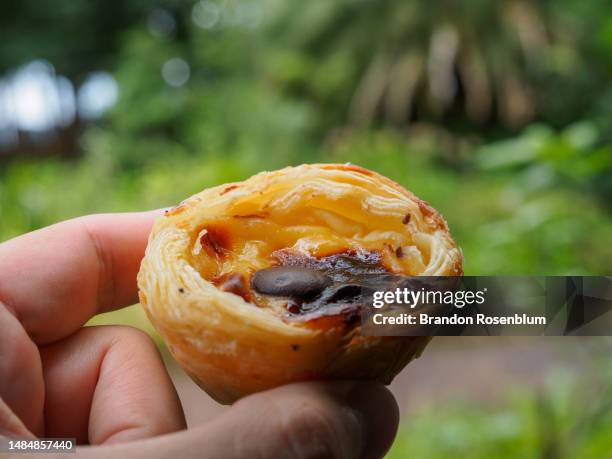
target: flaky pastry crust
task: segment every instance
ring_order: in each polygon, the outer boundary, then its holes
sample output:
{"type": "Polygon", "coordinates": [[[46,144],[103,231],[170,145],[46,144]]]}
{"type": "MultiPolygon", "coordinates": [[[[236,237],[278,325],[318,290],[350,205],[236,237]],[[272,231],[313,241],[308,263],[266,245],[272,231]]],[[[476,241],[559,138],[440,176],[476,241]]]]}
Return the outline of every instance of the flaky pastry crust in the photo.
{"type": "Polygon", "coordinates": [[[388,383],[411,360],[421,354],[429,337],[383,337],[361,336],[359,324],[334,315],[306,321],[288,321],[277,306],[260,302],[261,298],[248,290],[248,280],[253,272],[274,265],[277,252],[287,251],[321,257],[349,250],[378,252],[388,272],[410,275],[462,275],[462,255],[451,238],[446,223],[438,212],[396,183],[383,176],[357,166],[337,164],[313,164],[260,173],[244,181],[207,189],[185,200],[155,222],[138,277],[140,301],[152,323],[166,342],[171,353],[199,385],[218,401],[228,404],[245,395],[294,381],[318,379],[369,379],[388,383]],[[220,288],[227,276],[240,276],[243,290],[220,288]]]}

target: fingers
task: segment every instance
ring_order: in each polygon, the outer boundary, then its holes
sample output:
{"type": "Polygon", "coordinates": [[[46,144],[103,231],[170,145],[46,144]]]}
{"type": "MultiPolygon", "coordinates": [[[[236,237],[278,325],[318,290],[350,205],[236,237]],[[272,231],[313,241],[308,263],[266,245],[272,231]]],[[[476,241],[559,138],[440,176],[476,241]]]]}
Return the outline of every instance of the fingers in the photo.
{"type": "Polygon", "coordinates": [[[0,398],[4,403],[4,415],[2,415],[2,407],[0,407],[0,431],[4,429],[11,430],[12,418],[8,413],[12,413],[18,417],[26,428],[37,435],[42,435],[44,431],[44,418],[43,414],[44,398],[44,385],[40,358],[37,348],[15,316],[0,302],[0,398]]]}
{"type": "Polygon", "coordinates": [[[304,458],[382,458],[390,446],[396,433],[399,415],[397,405],[391,393],[383,386],[370,383],[343,382],[339,383],[324,383],[294,384],[242,399],[217,424],[220,453],[232,458],[269,457],[304,458]],[[232,450],[222,450],[223,445],[230,445],[232,450]]]}
{"type": "Polygon", "coordinates": [[[149,337],[138,330],[128,327],[105,326],[101,327],[86,327],[68,338],[40,348],[46,387],[45,417],[47,437],[75,437],[79,443],[111,443],[139,439],[171,432],[185,428],[184,416],[176,393],[155,346],[149,337]]]}
{"type": "Polygon", "coordinates": [[[0,437],[4,436],[9,437],[15,437],[36,438],[4,401],[0,397],[0,437]]]}
{"type": "Polygon", "coordinates": [[[160,211],[142,213],[110,214],[83,217],[56,224],[0,244],[0,301],[12,309],[34,341],[38,343],[48,343],[66,336],[80,328],[89,318],[98,313],[137,302],[136,277],[153,221],[160,211]]]}
{"type": "Polygon", "coordinates": [[[157,459],[172,457],[191,459],[223,458],[228,459],[315,459],[326,458],[351,459],[356,458],[375,459],[382,458],[390,446],[397,428],[398,412],[396,403],[389,391],[381,386],[368,383],[302,383],[287,386],[249,397],[239,402],[216,421],[191,430],[143,441],[97,448],[82,449],[79,454],[84,458],[121,457],[157,459]]]}
{"type": "Polygon", "coordinates": [[[378,459],[383,457],[395,436],[398,420],[398,409],[392,394],[383,386],[367,383],[338,382],[334,383],[307,383],[293,384],[248,397],[239,402],[216,421],[190,430],[146,440],[99,447],[81,448],[76,456],[85,459],[94,459],[110,457],[128,457],[132,459],[160,459],[164,458],[199,459],[219,458],[230,459],[354,459],[378,459]]]}

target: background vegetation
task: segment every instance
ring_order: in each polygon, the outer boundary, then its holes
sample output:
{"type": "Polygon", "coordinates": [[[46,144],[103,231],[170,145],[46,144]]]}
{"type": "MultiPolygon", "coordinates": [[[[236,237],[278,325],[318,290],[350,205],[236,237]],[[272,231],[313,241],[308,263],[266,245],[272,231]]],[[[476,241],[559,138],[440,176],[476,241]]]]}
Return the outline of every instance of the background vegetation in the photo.
{"type": "MultiPolygon", "coordinates": [[[[6,77],[0,84],[0,133],[13,129],[18,141],[0,143],[0,241],[71,216],[95,212],[137,210],[171,205],[207,186],[242,179],[258,171],[307,162],[354,162],[392,177],[440,210],[448,221],[454,236],[464,252],[466,274],[609,274],[612,251],[612,25],[612,8],[605,0],[505,1],[489,2],[483,0],[411,2],[396,0],[200,0],[133,0],[121,2],[58,0],[44,9],[38,1],[26,0],[8,5],[0,19],[0,69],[6,77]],[[102,117],[88,117],[78,110],[67,123],[48,126],[44,132],[32,132],[12,123],[5,109],[10,79],[20,67],[40,58],[78,91],[92,72],[109,71],[117,84],[119,99],[102,117]]],[[[464,432],[478,432],[482,454],[471,448],[472,457],[535,457],[542,445],[530,441],[533,407],[518,395],[500,414],[476,407],[453,408],[411,421],[397,445],[397,457],[449,457],[464,432]],[[424,433],[438,435],[424,443],[424,433]]],[[[609,438],[610,418],[584,438],[609,438]]],[[[603,457],[584,452],[579,457],[603,457]]]]}

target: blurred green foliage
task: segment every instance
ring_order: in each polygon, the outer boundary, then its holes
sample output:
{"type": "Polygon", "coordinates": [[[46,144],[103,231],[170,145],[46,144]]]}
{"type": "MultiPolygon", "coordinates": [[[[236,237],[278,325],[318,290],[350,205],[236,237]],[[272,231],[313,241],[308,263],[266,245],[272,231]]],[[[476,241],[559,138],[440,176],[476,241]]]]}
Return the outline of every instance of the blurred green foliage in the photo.
{"type": "Polygon", "coordinates": [[[612,417],[609,373],[597,377],[598,383],[578,377],[565,371],[553,371],[547,383],[536,392],[516,388],[503,399],[493,403],[478,404],[456,401],[444,407],[427,407],[413,414],[402,426],[396,441],[387,457],[391,459],[397,458],[444,459],[451,457],[469,457],[475,459],[565,459],[573,458],[592,459],[609,457],[612,446],[612,417]]]}
{"type": "Polygon", "coordinates": [[[513,130],[532,120],[539,120],[558,127],[583,117],[605,112],[609,115],[611,93],[607,83],[612,62],[610,51],[610,17],[604,13],[611,7],[604,1],[581,2],[573,0],[531,2],[522,0],[508,0],[493,2],[478,0],[452,1],[404,2],[396,0],[362,1],[337,1],[287,2],[272,22],[274,33],[280,37],[270,59],[278,65],[272,67],[271,77],[295,95],[317,101],[319,118],[328,124],[348,118],[359,125],[386,124],[401,126],[413,119],[439,122],[458,130],[480,129],[494,131],[513,130]]]}
{"type": "Polygon", "coordinates": [[[36,0],[22,0],[18,2],[4,2],[0,19],[0,71],[4,72],[34,59],[44,58],[52,62],[58,71],[77,81],[87,72],[94,70],[101,65],[105,66],[113,62],[113,56],[120,47],[120,37],[122,32],[149,11],[152,5],[149,0],[134,0],[119,2],[59,0],[49,3],[42,3],[36,0]]]}
{"type": "MultiPolygon", "coordinates": [[[[474,274],[608,274],[612,255],[612,219],[606,206],[589,192],[591,182],[565,183],[565,179],[548,172],[548,160],[528,161],[529,166],[517,171],[482,172],[479,168],[503,168],[497,161],[491,160],[459,173],[443,165],[430,139],[409,142],[393,131],[363,131],[329,143],[317,151],[307,151],[307,161],[350,161],[378,171],[396,180],[438,208],[448,220],[453,234],[464,252],[466,273],[474,274]]],[[[156,158],[154,151],[163,147],[150,139],[129,141],[130,146],[143,152],[152,151],[152,157],[136,168],[121,169],[114,156],[115,134],[96,130],[87,134],[89,153],[77,163],[52,160],[40,162],[15,162],[4,171],[0,189],[0,205],[3,217],[0,221],[0,237],[5,238],[63,219],[91,212],[125,211],[170,206],[205,187],[245,178],[263,169],[272,169],[303,161],[302,157],[285,154],[260,154],[248,144],[224,155],[220,152],[203,155],[189,155],[177,144],[164,140],[166,147],[156,158]]],[[[487,148],[504,149],[506,145],[494,144],[487,148]]],[[[559,142],[553,135],[551,142],[559,142]]]]}

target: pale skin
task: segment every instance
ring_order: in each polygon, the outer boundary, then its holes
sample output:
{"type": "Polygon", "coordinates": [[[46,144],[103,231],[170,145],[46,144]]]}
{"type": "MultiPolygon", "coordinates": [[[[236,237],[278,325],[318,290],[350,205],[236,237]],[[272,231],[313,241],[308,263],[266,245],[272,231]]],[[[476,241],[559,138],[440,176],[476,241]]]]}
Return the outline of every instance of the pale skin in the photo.
{"type": "MultiPolygon", "coordinates": [[[[243,398],[214,421],[187,430],[184,416],[177,394],[154,344],[147,335],[133,328],[121,326],[82,327],[94,315],[137,303],[136,277],[153,220],[161,211],[140,213],[93,215],[67,221],[0,243],[0,436],[39,437],[76,437],[81,445],[75,457],[92,458],[250,458],[378,458],[384,456],[396,433],[398,418],[397,404],[389,391],[380,384],[354,382],[317,382],[293,384],[243,398]]],[[[51,456],[18,454],[18,458],[51,456]]]]}

